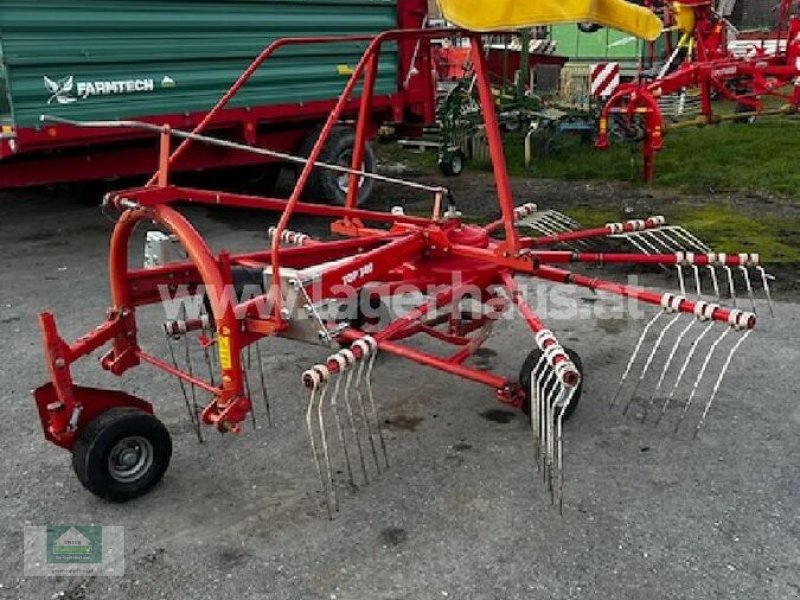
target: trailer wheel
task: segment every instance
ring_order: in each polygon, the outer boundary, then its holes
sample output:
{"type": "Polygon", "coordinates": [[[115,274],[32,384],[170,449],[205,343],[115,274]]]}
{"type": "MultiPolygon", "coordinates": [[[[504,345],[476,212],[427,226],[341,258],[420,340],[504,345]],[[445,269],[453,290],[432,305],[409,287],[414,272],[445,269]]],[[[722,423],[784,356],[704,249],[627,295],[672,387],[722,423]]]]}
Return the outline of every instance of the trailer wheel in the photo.
{"type": "Polygon", "coordinates": [[[72,461],[76,475],[85,488],[98,497],[114,502],[124,502],[145,494],[161,480],[170,462],[172,451],[171,437],[165,427],[155,416],[134,408],[112,408],[97,416],[81,430],[73,450],[72,461]]]}
{"type": "Polygon", "coordinates": [[[745,115],[734,119],[734,123],[745,124],[754,124],[757,118],[756,115],[752,114],[753,110],[750,106],[740,102],[737,102],[734,109],[734,114],[741,114],[745,115]]]}
{"type": "MultiPolygon", "coordinates": [[[[542,351],[537,348],[530,352],[523,364],[519,376],[519,382],[525,393],[525,401],[521,409],[526,415],[530,416],[531,412],[531,379],[533,370],[538,363],[542,355],[542,351]]],[[[568,420],[576,410],[582,394],[583,380],[581,380],[575,393],[566,408],[564,414],[564,420],[568,420]]],[[[575,350],[569,348],[565,348],[566,353],[575,365],[580,373],[583,374],[582,360],[575,350]]]]}
{"type": "MultiPolygon", "coordinates": [[[[306,187],[306,193],[313,199],[327,200],[333,204],[341,206],[346,203],[350,175],[323,168],[316,168],[312,172],[306,187]]],[[[353,151],[355,144],[355,132],[350,127],[338,126],[333,128],[320,157],[321,162],[347,167],[351,166],[353,151]]],[[[375,182],[371,179],[361,177],[359,183],[359,191],[357,201],[358,206],[364,205],[370,198],[375,182]]],[[[364,161],[362,170],[368,173],[374,173],[376,169],[376,160],[374,152],[370,144],[366,143],[364,149],[364,161]]],[[[319,137],[320,129],[316,128],[308,137],[301,151],[303,156],[309,156],[314,144],[319,137]]]]}
{"type": "Polygon", "coordinates": [[[450,177],[455,177],[459,176],[463,173],[465,162],[465,157],[463,153],[459,148],[457,150],[445,153],[439,160],[439,167],[443,175],[450,177]]]}

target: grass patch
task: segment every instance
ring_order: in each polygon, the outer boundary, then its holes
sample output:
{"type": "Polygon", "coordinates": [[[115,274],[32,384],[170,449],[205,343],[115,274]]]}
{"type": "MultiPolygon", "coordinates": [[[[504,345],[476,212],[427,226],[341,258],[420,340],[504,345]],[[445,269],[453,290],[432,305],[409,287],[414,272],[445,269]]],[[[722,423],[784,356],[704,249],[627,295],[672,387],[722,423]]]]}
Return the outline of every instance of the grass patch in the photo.
{"type": "MultiPolygon", "coordinates": [[[[664,148],[656,156],[655,185],[692,193],[725,192],[768,192],[800,197],[800,171],[796,167],[796,157],[800,155],[800,119],[765,119],[752,124],[725,123],[718,126],[677,130],[666,135],[664,148]]],[[[638,145],[615,143],[609,150],[600,151],[575,136],[562,135],[555,138],[555,151],[546,156],[534,149],[534,161],[530,168],[524,167],[524,142],[520,136],[509,136],[506,141],[509,169],[514,176],[574,180],[623,181],[641,183],[641,157],[638,145]]]]}
{"type": "MultiPolygon", "coordinates": [[[[786,219],[770,216],[751,217],[723,204],[685,208],[679,207],[666,211],[669,223],[683,226],[718,251],[730,253],[741,252],[759,252],[765,260],[772,264],[800,264],[800,218],[786,219]]],[[[567,214],[588,227],[601,226],[608,222],[620,220],[619,215],[610,210],[581,207],[566,210],[567,214]]]]}

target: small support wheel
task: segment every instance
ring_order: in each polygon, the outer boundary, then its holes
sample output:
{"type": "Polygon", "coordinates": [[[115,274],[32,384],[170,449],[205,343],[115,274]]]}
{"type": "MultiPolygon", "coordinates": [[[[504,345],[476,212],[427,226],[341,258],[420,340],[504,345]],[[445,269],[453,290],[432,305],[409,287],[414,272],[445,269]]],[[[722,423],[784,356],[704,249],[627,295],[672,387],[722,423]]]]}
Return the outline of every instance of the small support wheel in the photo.
{"type": "Polygon", "coordinates": [[[82,428],[73,449],[72,460],[74,471],[84,487],[98,497],[114,502],[124,502],[144,495],[161,480],[169,465],[172,453],[172,444],[170,436],[164,425],[153,415],[134,408],[112,408],[100,414],[82,428]]]}
{"type": "Polygon", "coordinates": [[[446,152],[439,158],[439,167],[443,175],[450,177],[455,177],[459,176],[463,173],[465,164],[465,157],[463,152],[459,149],[446,152]]]}
{"type": "MultiPolygon", "coordinates": [[[[532,373],[539,361],[542,355],[542,351],[537,348],[530,352],[523,364],[519,376],[519,382],[525,393],[525,401],[521,409],[525,414],[530,416],[531,412],[531,381],[532,373]]],[[[563,419],[568,420],[576,410],[580,400],[582,393],[583,380],[582,379],[565,410],[563,419]]],[[[582,361],[576,351],[570,348],[565,348],[565,351],[580,373],[583,374],[582,361]]]]}

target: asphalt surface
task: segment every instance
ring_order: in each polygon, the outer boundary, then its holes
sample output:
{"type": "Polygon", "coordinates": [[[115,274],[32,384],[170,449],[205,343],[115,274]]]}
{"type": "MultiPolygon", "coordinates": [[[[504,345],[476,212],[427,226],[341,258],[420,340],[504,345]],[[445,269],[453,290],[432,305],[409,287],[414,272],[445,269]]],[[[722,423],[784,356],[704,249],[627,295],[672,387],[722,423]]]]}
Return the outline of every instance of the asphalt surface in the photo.
{"type": "MultiPolygon", "coordinates": [[[[631,317],[548,320],[559,338],[582,354],[585,373],[584,398],[566,429],[566,484],[563,516],[554,509],[535,469],[529,424],[522,415],[501,410],[488,389],[394,358],[382,359],[375,371],[376,392],[383,405],[391,468],[381,479],[355,493],[341,493],[341,513],[331,522],[326,516],[304,429],[301,372],[327,355],[323,349],[277,340],[264,344],[274,423],[269,428],[257,403],[258,427],[236,437],[207,432],[206,444],[198,445],[188,424],[176,382],[145,366],[118,380],[102,372],[95,360],[85,360],[74,368],[79,383],[126,390],[152,401],[174,438],[173,462],[162,484],[144,498],[122,505],[107,504],[84,491],[72,472],[68,454],[44,441],[29,391],[46,381],[35,315],[52,308],[65,337],[72,340],[100,322],[108,305],[106,251],[111,224],[96,209],[59,196],[58,192],[33,191],[0,195],[0,334],[4,359],[0,364],[4,404],[0,459],[0,598],[136,599],[173,598],[311,599],[712,598],[800,598],[800,443],[798,305],[779,301],[776,319],[764,318],[734,361],[703,432],[693,442],[690,427],[673,436],[674,409],[658,428],[606,407],[645,320],[631,317]],[[99,524],[125,527],[126,571],[121,578],[37,578],[23,576],[23,527],[27,524],[99,524]]],[[[268,221],[249,214],[224,215],[193,207],[188,212],[216,248],[263,247],[268,221]]],[[[515,375],[533,341],[520,322],[501,321],[476,362],[505,374],[515,375]]],[[[158,350],[157,319],[142,321],[142,344],[158,350]]],[[[608,299],[575,295],[579,307],[603,305],[608,299]]],[[[303,222],[297,228],[319,232],[323,224],[303,222]]]]}

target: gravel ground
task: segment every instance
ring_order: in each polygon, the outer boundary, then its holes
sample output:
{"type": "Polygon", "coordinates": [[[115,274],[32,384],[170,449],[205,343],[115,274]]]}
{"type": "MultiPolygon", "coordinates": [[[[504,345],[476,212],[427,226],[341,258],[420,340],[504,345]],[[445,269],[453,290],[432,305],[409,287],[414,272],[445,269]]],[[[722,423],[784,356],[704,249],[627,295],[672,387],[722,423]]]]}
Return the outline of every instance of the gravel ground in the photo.
{"type": "MultiPolygon", "coordinates": [[[[87,493],[74,477],[66,453],[44,442],[29,391],[46,381],[35,314],[53,308],[65,337],[73,339],[98,323],[107,305],[106,247],[111,224],[95,209],[41,190],[0,195],[0,276],[0,325],[5,359],[0,365],[7,410],[3,428],[0,479],[0,598],[138,599],[171,598],[323,599],[698,598],[800,598],[800,424],[797,328],[800,310],[788,297],[776,305],[777,318],[764,318],[735,361],[703,433],[693,442],[688,428],[676,437],[664,422],[659,429],[606,407],[644,322],[631,316],[551,320],[555,333],[582,355],[585,371],[584,400],[566,430],[566,495],[563,517],[553,508],[534,466],[529,425],[521,415],[499,409],[488,389],[393,358],[382,359],[376,370],[377,393],[384,406],[391,470],[356,494],[342,493],[342,511],[332,522],[326,518],[303,426],[300,373],[325,356],[324,350],[276,340],[265,343],[274,425],[267,428],[262,409],[256,431],[250,425],[240,437],[212,435],[200,446],[187,423],[176,383],[145,366],[115,381],[89,359],[75,367],[80,383],[124,389],[154,402],[176,445],[172,465],[162,484],[146,497],[124,505],[106,504],[87,493]],[[29,578],[22,570],[23,525],[72,524],[120,525],[125,527],[126,571],[121,578],[29,578]]],[[[235,249],[263,244],[268,222],[249,214],[222,215],[194,207],[187,211],[215,246],[235,249]]],[[[519,323],[501,321],[477,361],[509,376],[517,372],[531,341],[519,323]]],[[[154,333],[157,323],[144,323],[141,341],[153,347],[164,343],[154,333]]],[[[577,294],[578,306],[595,307],[609,301],[577,294]]],[[[321,224],[303,220],[296,228],[320,232],[321,224]]]]}

